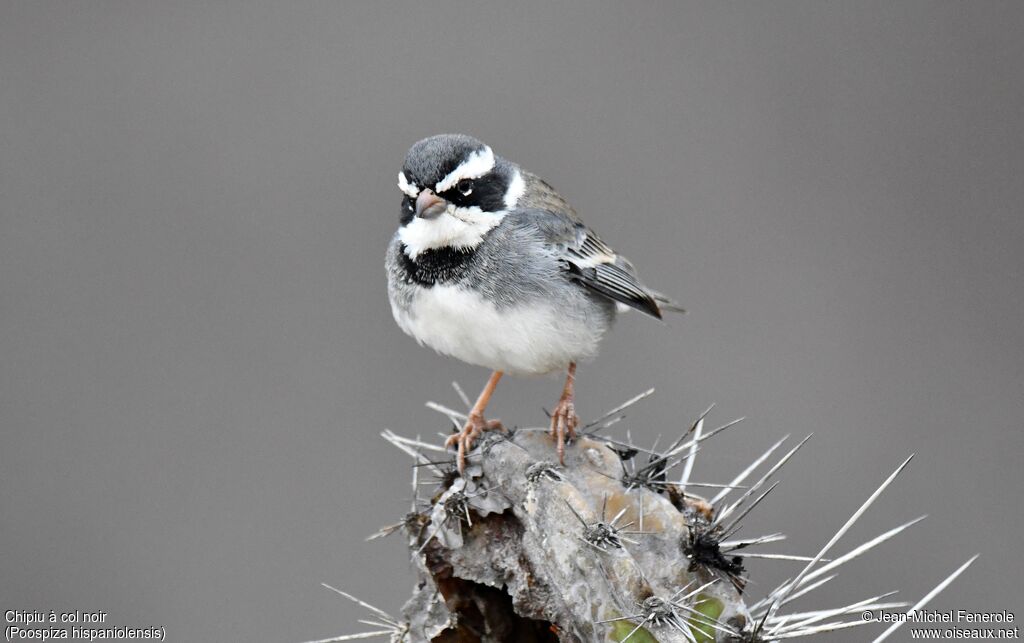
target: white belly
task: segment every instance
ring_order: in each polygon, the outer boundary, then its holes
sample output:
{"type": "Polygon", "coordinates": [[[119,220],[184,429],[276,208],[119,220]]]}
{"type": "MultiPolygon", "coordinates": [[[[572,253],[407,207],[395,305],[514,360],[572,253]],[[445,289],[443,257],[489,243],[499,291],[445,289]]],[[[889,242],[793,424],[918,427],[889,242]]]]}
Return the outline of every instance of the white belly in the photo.
{"type": "Polygon", "coordinates": [[[542,301],[520,307],[500,310],[478,295],[457,286],[437,285],[416,291],[407,312],[392,306],[394,317],[403,331],[434,350],[472,364],[512,373],[527,374],[542,374],[566,367],[569,362],[585,359],[596,353],[603,324],[586,324],[579,316],[562,316],[553,304],[542,301]]]}

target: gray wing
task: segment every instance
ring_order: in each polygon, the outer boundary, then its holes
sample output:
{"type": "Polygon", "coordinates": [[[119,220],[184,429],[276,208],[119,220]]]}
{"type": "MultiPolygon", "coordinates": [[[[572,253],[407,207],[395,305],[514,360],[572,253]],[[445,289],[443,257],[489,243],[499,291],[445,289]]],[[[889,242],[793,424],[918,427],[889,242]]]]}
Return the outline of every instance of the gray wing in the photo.
{"type": "Polygon", "coordinates": [[[545,242],[554,249],[569,278],[595,293],[660,319],[664,310],[683,311],[678,306],[660,294],[645,287],[638,279],[631,263],[602,241],[595,233],[569,214],[563,214],[546,210],[530,210],[519,213],[543,236],[545,242]]]}

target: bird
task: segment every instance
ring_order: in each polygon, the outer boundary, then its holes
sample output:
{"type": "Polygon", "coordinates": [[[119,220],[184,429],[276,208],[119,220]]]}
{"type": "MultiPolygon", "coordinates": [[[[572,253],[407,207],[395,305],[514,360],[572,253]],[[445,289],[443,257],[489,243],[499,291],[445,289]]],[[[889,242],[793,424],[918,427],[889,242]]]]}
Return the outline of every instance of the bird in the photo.
{"type": "Polygon", "coordinates": [[[458,470],[464,472],[467,455],[483,431],[504,429],[500,421],[485,419],[486,408],[502,375],[535,375],[564,371],[567,378],[550,417],[550,430],[560,462],[564,465],[566,444],[572,443],[580,424],[575,405],[576,363],[595,357],[601,340],[620,313],[633,309],[660,320],[665,312],[686,312],[669,298],[641,284],[633,265],[597,236],[548,182],[513,162],[495,154],[490,146],[466,134],[440,134],[417,141],[407,152],[397,182],[403,197],[399,225],[386,250],[389,304],[398,327],[418,342],[448,356],[492,371],[470,412],[463,428],[447,439],[446,448],[456,447],[458,470]]]}

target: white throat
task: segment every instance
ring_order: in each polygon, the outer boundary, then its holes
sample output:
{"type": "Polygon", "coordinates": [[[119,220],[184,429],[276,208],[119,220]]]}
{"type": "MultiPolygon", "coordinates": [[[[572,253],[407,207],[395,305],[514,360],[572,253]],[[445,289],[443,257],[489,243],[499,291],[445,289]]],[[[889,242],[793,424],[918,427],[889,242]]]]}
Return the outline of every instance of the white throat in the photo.
{"type": "Polygon", "coordinates": [[[487,233],[501,222],[506,213],[505,211],[491,212],[483,212],[478,207],[458,208],[450,205],[447,211],[434,219],[415,218],[398,231],[400,241],[404,244],[406,255],[411,259],[415,260],[419,254],[427,250],[446,247],[461,249],[472,249],[479,245],[487,233]]]}

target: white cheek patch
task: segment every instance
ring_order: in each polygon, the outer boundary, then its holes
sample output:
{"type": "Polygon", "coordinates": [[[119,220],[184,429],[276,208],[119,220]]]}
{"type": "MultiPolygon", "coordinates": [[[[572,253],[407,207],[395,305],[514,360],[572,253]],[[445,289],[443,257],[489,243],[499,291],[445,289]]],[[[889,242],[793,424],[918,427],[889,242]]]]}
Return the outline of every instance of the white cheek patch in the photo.
{"type": "Polygon", "coordinates": [[[440,194],[455,186],[461,179],[476,179],[488,173],[494,168],[495,160],[491,147],[485,147],[473,153],[454,170],[443,178],[435,187],[435,192],[440,194]]]}
{"type": "Polygon", "coordinates": [[[419,195],[419,189],[415,183],[409,183],[403,172],[398,172],[398,186],[401,191],[409,197],[414,199],[419,195]]]}
{"type": "Polygon", "coordinates": [[[399,239],[404,244],[406,255],[411,259],[415,260],[419,254],[426,250],[447,247],[462,249],[475,248],[489,231],[501,222],[506,212],[486,213],[475,207],[469,208],[456,208],[450,205],[448,211],[433,219],[415,218],[399,230],[399,239]]]}
{"type": "Polygon", "coordinates": [[[522,176],[520,170],[516,169],[513,177],[511,181],[504,197],[504,205],[507,210],[511,210],[516,207],[526,188],[525,181],[522,176]]]}

